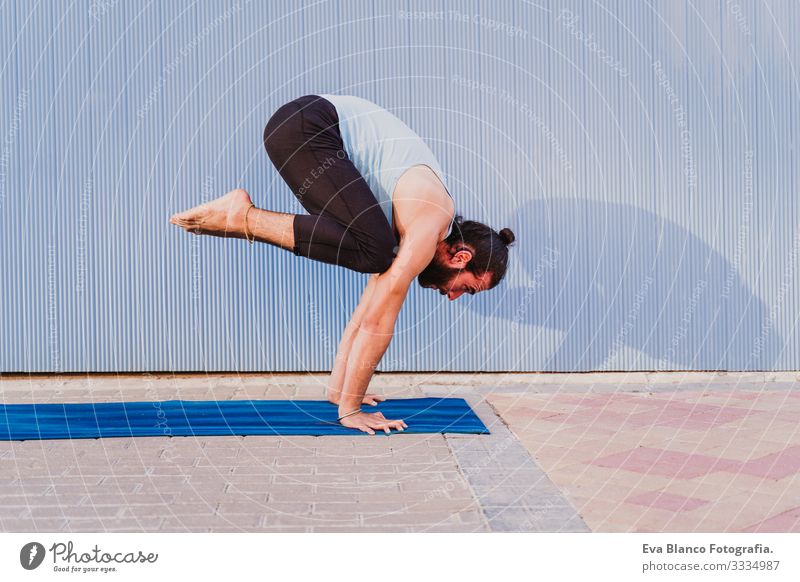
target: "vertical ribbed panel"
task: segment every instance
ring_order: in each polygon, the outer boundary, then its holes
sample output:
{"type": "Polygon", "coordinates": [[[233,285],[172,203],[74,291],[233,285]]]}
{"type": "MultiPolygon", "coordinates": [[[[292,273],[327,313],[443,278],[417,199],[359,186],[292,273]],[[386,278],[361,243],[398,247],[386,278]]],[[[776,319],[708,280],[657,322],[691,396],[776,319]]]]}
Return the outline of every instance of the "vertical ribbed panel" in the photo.
{"type": "Polygon", "coordinates": [[[364,95],[390,109],[426,139],[442,163],[461,214],[517,233],[507,280],[494,291],[450,303],[415,286],[397,322],[395,338],[381,365],[383,370],[502,370],[799,369],[800,237],[797,137],[800,133],[800,42],[793,27],[800,15],[797,1],[627,3],[446,1],[262,2],[180,2],[144,4],[116,2],[12,2],[0,5],[0,334],[0,371],[329,370],[342,331],[367,277],[241,241],[192,236],[168,224],[170,214],[243,186],[259,206],[285,212],[303,211],[268,160],[261,138],[267,119],[282,103],[309,92],[364,95]]]}

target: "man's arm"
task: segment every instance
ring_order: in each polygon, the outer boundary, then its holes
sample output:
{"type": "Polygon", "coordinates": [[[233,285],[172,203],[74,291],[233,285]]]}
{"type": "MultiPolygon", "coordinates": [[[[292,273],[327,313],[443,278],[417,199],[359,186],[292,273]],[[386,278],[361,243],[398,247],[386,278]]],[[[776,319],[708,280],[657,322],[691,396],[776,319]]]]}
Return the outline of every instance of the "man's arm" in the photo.
{"type": "MultiPolygon", "coordinates": [[[[342,388],[344,384],[348,358],[357,332],[363,319],[377,283],[378,275],[374,274],[369,277],[368,282],[362,293],[357,306],[350,318],[338,346],[332,371],[328,381],[328,400],[338,405],[340,400],[342,388]]],[[[373,401],[382,399],[373,395],[373,401]]]]}
{"type": "MultiPolygon", "coordinates": [[[[356,332],[347,360],[339,407],[340,416],[358,409],[377,365],[385,352],[392,338],[395,323],[410,286],[414,279],[431,261],[436,250],[439,228],[432,220],[430,225],[425,225],[426,219],[420,218],[413,233],[408,233],[402,242],[397,256],[389,269],[384,273],[377,276],[374,290],[370,298],[362,321],[356,332]]],[[[389,432],[390,428],[402,429],[405,425],[402,421],[388,421],[379,413],[374,414],[361,413],[343,418],[341,424],[374,434],[374,427],[389,432]]]]}

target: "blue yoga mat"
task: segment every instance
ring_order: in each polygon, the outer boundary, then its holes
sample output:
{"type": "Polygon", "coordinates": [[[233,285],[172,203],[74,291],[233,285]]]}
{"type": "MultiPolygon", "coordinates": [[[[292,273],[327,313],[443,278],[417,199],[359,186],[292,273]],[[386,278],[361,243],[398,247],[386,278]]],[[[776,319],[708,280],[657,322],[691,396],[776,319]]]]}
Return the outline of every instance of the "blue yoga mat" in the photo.
{"type": "MultiPolygon", "coordinates": [[[[131,402],[16,404],[0,405],[0,440],[29,440],[151,436],[277,435],[368,435],[363,432],[341,426],[337,421],[337,407],[325,401],[249,400],[203,401],[170,400],[157,402],[131,402]]],[[[387,419],[403,419],[409,427],[402,433],[454,433],[489,434],[488,430],[463,398],[415,398],[384,401],[377,406],[363,406],[366,412],[381,411],[387,419]]]]}

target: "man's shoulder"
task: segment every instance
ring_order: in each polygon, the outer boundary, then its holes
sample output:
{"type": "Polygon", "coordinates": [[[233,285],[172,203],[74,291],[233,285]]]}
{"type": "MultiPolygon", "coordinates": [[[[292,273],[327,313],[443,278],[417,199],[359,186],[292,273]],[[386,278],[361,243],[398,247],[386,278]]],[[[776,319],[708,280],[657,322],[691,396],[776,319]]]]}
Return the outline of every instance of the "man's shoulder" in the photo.
{"type": "MultiPolygon", "coordinates": [[[[396,226],[402,238],[411,233],[424,234],[419,231],[430,233],[437,242],[450,225],[455,211],[454,203],[441,182],[433,171],[426,166],[415,166],[407,171],[401,178],[393,198],[394,213],[396,226]]],[[[423,240],[429,237],[421,236],[423,240]]]]}
{"type": "Polygon", "coordinates": [[[397,182],[392,201],[395,205],[415,208],[419,206],[424,207],[425,211],[431,210],[431,206],[444,209],[451,216],[454,210],[454,203],[444,185],[433,170],[427,166],[420,165],[407,169],[397,182]]]}
{"type": "Polygon", "coordinates": [[[395,189],[394,195],[413,195],[422,192],[428,192],[434,194],[443,194],[447,195],[447,191],[441,181],[432,168],[426,165],[419,164],[411,167],[405,170],[398,180],[395,189]]]}

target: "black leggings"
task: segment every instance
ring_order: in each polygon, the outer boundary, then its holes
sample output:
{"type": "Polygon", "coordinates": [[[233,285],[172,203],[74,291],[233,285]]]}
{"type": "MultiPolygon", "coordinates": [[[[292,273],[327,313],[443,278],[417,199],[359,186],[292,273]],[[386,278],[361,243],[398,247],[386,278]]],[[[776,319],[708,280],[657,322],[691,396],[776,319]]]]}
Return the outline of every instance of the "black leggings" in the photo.
{"type": "Polygon", "coordinates": [[[397,241],[389,222],[366,182],[346,154],[339,128],[337,110],[328,100],[315,95],[307,95],[289,102],[279,108],[268,121],[264,133],[264,144],[270,159],[309,215],[296,215],[293,224],[295,244],[293,251],[296,255],[366,273],[381,273],[388,269],[395,256],[397,241]]]}

